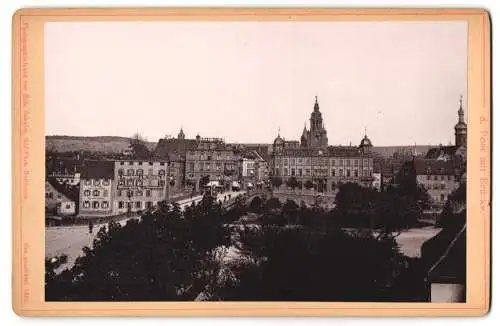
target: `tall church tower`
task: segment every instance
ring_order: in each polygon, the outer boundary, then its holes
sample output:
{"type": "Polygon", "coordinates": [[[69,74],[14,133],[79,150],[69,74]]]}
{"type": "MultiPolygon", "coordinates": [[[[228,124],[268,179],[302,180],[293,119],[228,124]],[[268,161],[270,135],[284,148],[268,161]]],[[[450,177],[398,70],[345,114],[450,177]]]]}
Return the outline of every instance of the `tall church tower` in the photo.
{"type": "Polygon", "coordinates": [[[318,101],[316,96],[315,100],[314,109],[312,113],[311,112],[310,123],[309,139],[308,143],[309,147],[318,148],[325,148],[328,146],[328,142],[327,133],[323,123],[322,115],[319,110],[319,106],[318,101]]]}
{"type": "Polygon", "coordinates": [[[466,147],[467,139],[467,126],[464,120],[464,111],[462,105],[463,100],[461,95],[460,100],[460,106],[458,112],[458,118],[459,118],[458,122],[455,126],[455,143],[456,147],[462,147],[462,146],[466,147]]]}

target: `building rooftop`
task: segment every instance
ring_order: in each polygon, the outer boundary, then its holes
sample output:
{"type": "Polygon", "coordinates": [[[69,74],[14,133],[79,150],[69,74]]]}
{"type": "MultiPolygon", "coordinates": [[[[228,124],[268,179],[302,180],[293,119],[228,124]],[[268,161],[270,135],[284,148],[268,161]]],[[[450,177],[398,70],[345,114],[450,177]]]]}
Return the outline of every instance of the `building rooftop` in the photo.
{"type": "Polygon", "coordinates": [[[114,161],[108,160],[86,160],[84,163],[83,169],[81,177],[83,179],[114,179],[114,161]]]}

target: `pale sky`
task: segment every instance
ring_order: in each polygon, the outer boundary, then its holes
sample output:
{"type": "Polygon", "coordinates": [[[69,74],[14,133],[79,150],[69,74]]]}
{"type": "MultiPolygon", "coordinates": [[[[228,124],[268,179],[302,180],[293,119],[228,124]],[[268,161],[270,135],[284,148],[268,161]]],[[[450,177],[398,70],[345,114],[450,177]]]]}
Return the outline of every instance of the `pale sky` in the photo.
{"type": "Polygon", "coordinates": [[[308,121],[317,95],[331,145],[359,144],[366,126],[368,135],[375,146],[394,145],[423,145],[453,142],[460,94],[467,102],[467,26],[465,22],[131,22],[47,23],[45,29],[45,85],[46,135],[102,136],[130,136],[138,131],[150,141],[156,141],[166,135],[176,136],[182,125],[187,137],[194,138],[198,132],[203,137],[222,137],[228,142],[272,142],[280,129],[281,137],[299,141],[304,125],[308,121]]]}

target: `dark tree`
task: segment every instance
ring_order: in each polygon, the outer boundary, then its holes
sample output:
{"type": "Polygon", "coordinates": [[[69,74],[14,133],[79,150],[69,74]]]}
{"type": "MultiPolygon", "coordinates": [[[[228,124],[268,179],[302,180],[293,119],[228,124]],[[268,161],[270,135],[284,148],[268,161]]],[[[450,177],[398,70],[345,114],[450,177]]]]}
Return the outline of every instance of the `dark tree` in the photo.
{"type": "Polygon", "coordinates": [[[287,181],[287,186],[293,189],[294,190],[298,187],[298,183],[297,179],[294,176],[290,177],[287,181]]]}
{"type": "Polygon", "coordinates": [[[247,259],[237,264],[233,270],[238,280],[229,284],[220,296],[228,300],[259,301],[379,301],[383,300],[406,301],[409,293],[403,293],[398,297],[391,297],[390,289],[396,284],[398,275],[404,270],[403,258],[398,252],[396,243],[391,239],[377,239],[369,235],[349,235],[340,231],[324,233],[300,228],[282,228],[270,226],[260,228],[246,229],[240,233],[241,249],[247,259]]]}
{"type": "Polygon", "coordinates": [[[134,219],[130,220],[123,226],[112,221],[107,228],[103,227],[98,233],[94,241],[92,249],[85,247],[82,256],[78,258],[72,268],[56,275],[52,272],[55,266],[47,262],[46,267],[46,301],[153,301],[176,300],[194,300],[199,294],[209,290],[207,286],[214,284],[217,273],[213,269],[218,268],[214,261],[214,253],[221,246],[229,244],[229,234],[221,223],[222,208],[209,196],[205,196],[199,204],[189,208],[189,212],[182,218],[179,206],[161,203],[156,213],[146,213],[140,220],[134,219]]]}
{"type": "Polygon", "coordinates": [[[133,153],[133,157],[136,159],[147,159],[151,158],[151,153],[146,144],[147,144],[147,140],[142,136],[138,133],[135,133],[130,140],[130,145],[132,149],[133,153]]]}
{"type": "Polygon", "coordinates": [[[271,183],[274,188],[278,188],[282,185],[283,181],[282,178],[278,177],[272,177],[271,179],[271,183]]]}

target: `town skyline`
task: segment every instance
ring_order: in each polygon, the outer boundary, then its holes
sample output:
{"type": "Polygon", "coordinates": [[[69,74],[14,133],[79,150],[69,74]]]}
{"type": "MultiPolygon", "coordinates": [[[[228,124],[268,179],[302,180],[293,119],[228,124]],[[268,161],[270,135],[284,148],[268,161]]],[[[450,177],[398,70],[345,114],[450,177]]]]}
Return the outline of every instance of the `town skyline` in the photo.
{"type": "Polygon", "coordinates": [[[45,30],[46,90],[46,135],[101,136],[105,134],[130,138],[137,131],[154,143],[168,134],[175,138],[181,126],[188,138],[193,138],[199,133],[201,137],[219,137],[230,143],[272,143],[278,134],[288,140],[299,140],[305,123],[309,124],[309,116],[317,96],[331,145],[358,145],[366,131],[375,146],[393,146],[432,145],[453,143],[453,126],[457,123],[460,94],[464,96],[464,109],[467,113],[467,22],[417,22],[255,23],[91,23],[48,23],[45,30]]]}

